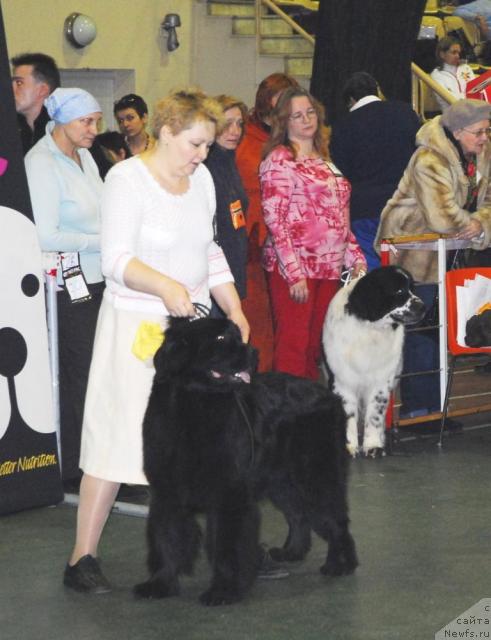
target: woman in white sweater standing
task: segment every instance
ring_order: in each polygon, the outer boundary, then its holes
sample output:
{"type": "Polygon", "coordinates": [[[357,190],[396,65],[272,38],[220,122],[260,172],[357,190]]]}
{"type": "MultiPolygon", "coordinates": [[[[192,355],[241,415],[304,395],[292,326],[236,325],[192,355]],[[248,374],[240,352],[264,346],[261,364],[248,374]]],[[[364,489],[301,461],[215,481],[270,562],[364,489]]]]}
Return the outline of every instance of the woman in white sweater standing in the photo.
{"type": "MultiPolygon", "coordinates": [[[[437,66],[431,73],[432,79],[438,83],[449,92],[454,95],[456,100],[466,98],[466,84],[476,76],[469,65],[465,63],[461,63],[461,44],[454,38],[447,36],[439,39],[436,49],[435,54],[437,62],[437,66]]],[[[435,97],[443,113],[450,105],[442,98],[435,93],[435,97]]]]}
{"type": "Polygon", "coordinates": [[[165,330],[167,316],[195,316],[195,303],[210,307],[210,292],[227,316],[239,326],[244,340],[248,341],[249,331],[228,265],[221,249],[213,240],[213,220],[215,213],[215,196],[212,178],[203,162],[215,137],[216,125],[223,116],[219,105],[199,91],[176,91],[156,105],[153,130],[157,143],[153,148],[115,166],[107,175],[102,197],[102,266],[106,281],[106,291],[99,316],[85,408],[80,465],[84,472],[80,492],[76,544],[65,570],[64,585],[78,591],[100,593],[110,591],[110,585],[102,573],[96,556],[99,539],[121,483],[146,484],[142,456],[142,422],[154,373],[153,365],[134,356],[134,343],[143,323],[157,323],[165,330]]]}

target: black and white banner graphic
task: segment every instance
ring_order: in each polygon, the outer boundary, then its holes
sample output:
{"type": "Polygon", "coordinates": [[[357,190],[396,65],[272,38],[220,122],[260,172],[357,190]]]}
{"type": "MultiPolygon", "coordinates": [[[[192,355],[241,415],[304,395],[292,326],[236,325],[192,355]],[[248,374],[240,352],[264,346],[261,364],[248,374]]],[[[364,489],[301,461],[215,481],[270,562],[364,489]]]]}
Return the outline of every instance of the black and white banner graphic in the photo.
{"type": "Polygon", "coordinates": [[[32,215],[20,141],[17,130],[16,117],[2,12],[0,4],[0,124],[2,130],[0,137],[0,514],[37,506],[53,504],[61,500],[63,495],[60,477],[53,411],[41,253],[32,215]]]}

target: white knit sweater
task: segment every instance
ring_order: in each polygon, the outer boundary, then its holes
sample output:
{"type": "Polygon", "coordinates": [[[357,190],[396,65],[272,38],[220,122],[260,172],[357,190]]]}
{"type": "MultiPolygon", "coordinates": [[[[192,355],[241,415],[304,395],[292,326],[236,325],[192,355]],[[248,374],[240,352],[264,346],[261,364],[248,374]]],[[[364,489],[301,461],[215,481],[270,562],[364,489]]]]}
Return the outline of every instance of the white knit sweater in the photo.
{"type": "Polygon", "coordinates": [[[142,262],[184,285],[188,291],[193,302],[210,305],[209,289],[226,282],[234,282],[222,249],[213,242],[213,221],[216,206],[213,181],[209,172],[204,165],[200,165],[190,177],[190,187],[184,195],[173,195],[164,190],[151,175],[145,165],[137,156],[116,164],[107,175],[102,198],[102,229],[101,236],[102,268],[107,284],[106,295],[116,308],[168,315],[162,300],[155,296],[130,289],[124,284],[123,275],[128,262],[135,257],[142,262]]]}

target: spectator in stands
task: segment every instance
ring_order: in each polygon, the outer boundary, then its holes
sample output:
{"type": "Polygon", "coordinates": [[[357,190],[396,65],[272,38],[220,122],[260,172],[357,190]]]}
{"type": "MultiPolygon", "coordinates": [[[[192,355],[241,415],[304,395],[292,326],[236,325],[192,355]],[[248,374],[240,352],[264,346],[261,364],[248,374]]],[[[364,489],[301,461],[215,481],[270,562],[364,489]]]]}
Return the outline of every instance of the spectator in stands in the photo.
{"type": "MultiPolygon", "coordinates": [[[[379,248],[381,239],[396,236],[414,235],[433,232],[452,235],[470,242],[478,249],[485,249],[491,242],[491,193],[490,170],[491,166],[490,123],[490,105],[483,101],[471,100],[459,100],[450,106],[443,114],[424,124],[417,136],[417,149],[413,155],[397,189],[382,213],[375,245],[379,248]]],[[[402,416],[412,417],[440,410],[439,377],[437,373],[406,378],[401,382],[402,416]]],[[[437,254],[434,250],[398,250],[395,262],[410,271],[417,282],[422,283],[416,291],[431,310],[435,302],[437,287],[434,283],[438,281],[437,254]]],[[[404,373],[439,369],[437,334],[416,332],[408,334],[404,349],[404,373]]]]}
{"type": "Polygon", "coordinates": [[[362,269],[366,271],[366,261],[349,227],[349,206],[350,184],[329,160],[326,128],[324,124],[324,108],[306,91],[298,87],[291,87],[283,91],[273,112],[271,136],[264,149],[265,158],[260,167],[262,205],[268,236],[264,246],[263,263],[268,275],[274,321],[274,369],[313,379],[318,379],[322,326],[329,303],[337,290],[343,265],[352,269],[355,277],[362,269]]]}
{"type": "Polygon", "coordinates": [[[461,6],[456,7],[453,12],[454,15],[466,20],[476,22],[483,38],[487,40],[491,40],[491,0],[475,0],[473,1],[461,6]]]}
{"type": "Polygon", "coordinates": [[[146,103],[141,96],[134,94],[128,94],[119,99],[114,105],[114,114],[121,132],[125,136],[125,140],[130,150],[132,155],[136,155],[153,147],[155,141],[146,130],[146,126],[148,121],[148,108],[146,103]]]}
{"type": "MultiPolygon", "coordinates": [[[[245,104],[236,98],[225,95],[219,95],[216,99],[223,111],[225,120],[223,124],[218,127],[216,140],[211,148],[205,163],[213,178],[216,195],[216,241],[222,248],[235,280],[235,285],[240,297],[244,298],[246,294],[247,234],[246,225],[246,214],[248,206],[248,200],[235,161],[235,151],[243,136],[245,123],[247,116],[247,108],[245,104]]],[[[214,302],[213,313],[222,313],[214,302]]]]}
{"type": "MultiPolygon", "coordinates": [[[[437,66],[431,73],[432,78],[449,92],[457,99],[464,99],[466,96],[466,86],[467,82],[473,79],[475,75],[470,66],[460,61],[461,49],[461,44],[454,38],[447,36],[440,39],[437,44],[435,52],[437,66]]],[[[435,93],[435,97],[443,113],[449,105],[445,100],[435,93]]]]}
{"type": "Polygon", "coordinates": [[[60,76],[58,68],[53,58],[42,53],[25,53],[12,58],[12,80],[18,123],[18,127],[24,155],[45,135],[49,117],[44,104],[45,99],[60,85],[60,76]]]}
{"type": "Polygon", "coordinates": [[[97,133],[97,126],[102,117],[101,108],[92,95],[82,89],[74,88],[61,89],[57,88],[45,101],[47,112],[52,121],[47,124],[45,136],[26,154],[25,164],[33,211],[42,251],[63,253],[58,274],[61,289],[57,292],[62,472],[66,490],[75,488],[80,478],[79,463],[81,428],[89,368],[97,317],[104,287],[100,258],[100,202],[102,183],[95,163],[89,151],[97,133]]]}
{"type": "Polygon", "coordinates": [[[245,312],[251,324],[251,341],[259,350],[259,370],[271,370],[272,360],[272,339],[273,335],[270,305],[264,273],[261,264],[261,250],[267,233],[262,214],[259,175],[259,167],[262,157],[262,152],[271,132],[271,113],[280,95],[286,88],[299,86],[295,79],[282,73],[274,73],[262,80],[257,90],[254,107],[247,121],[243,138],[236,152],[236,162],[249,202],[247,221],[248,243],[248,262],[247,271],[248,295],[243,302],[245,312]]]}
{"type": "Polygon", "coordinates": [[[349,114],[335,122],[332,128],[330,150],[333,161],[351,184],[350,216],[352,230],[366,258],[369,270],[381,265],[373,246],[381,212],[387,201],[393,194],[415,148],[415,138],[420,125],[419,118],[408,103],[380,100],[377,81],[367,72],[356,72],[350,76],[343,89],[343,98],[349,110],[349,114]]]}

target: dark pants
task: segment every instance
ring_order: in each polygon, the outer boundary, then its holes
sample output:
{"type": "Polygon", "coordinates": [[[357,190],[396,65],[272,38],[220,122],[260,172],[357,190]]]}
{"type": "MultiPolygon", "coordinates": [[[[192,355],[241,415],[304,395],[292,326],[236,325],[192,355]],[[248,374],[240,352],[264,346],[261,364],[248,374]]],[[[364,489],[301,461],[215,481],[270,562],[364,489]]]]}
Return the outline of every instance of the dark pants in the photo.
{"type": "Polygon", "coordinates": [[[63,481],[80,477],[79,463],[81,434],[85,397],[98,313],[104,289],[104,282],[88,285],[92,298],[86,302],[72,303],[66,291],[61,291],[57,293],[58,316],[59,376],[61,450],[63,481]]]}
{"type": "Polygon", "coordinates": [[[353,233],[367,261],[368,272],[381,266],[380,259],[373,246],[379,223],[379,218],[361,218],[359,219],[352,220],[351,227],[353,233]]]}
{"type": "MultiPolygon", "coordinates": [[[[401,380],[400,391],[402,404],[400,414],[405,415],[413,414],[418,415],[440,410],[439,372],[408,377],[401,380]]],[[[438,329],[432,329],[424,331],[407,332],[404,347],[404,358],[403,373],[422,372],[430,370],[439,369],[439,348],[438,329]]],[[[417,285],[415,292],[424,302],[427,308],[427,315],[421,324],[430,322],[428,316],[437,300],[437,285],[431,284],[417,285]]]]}

